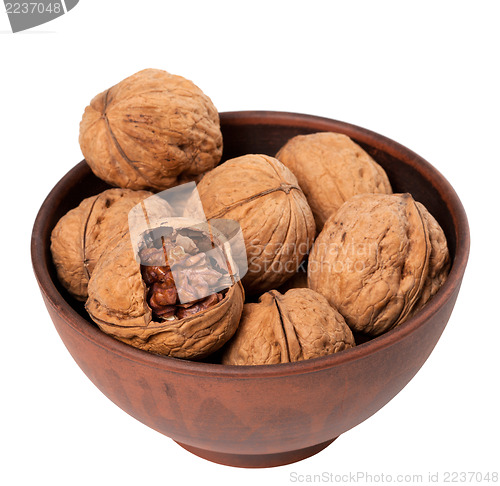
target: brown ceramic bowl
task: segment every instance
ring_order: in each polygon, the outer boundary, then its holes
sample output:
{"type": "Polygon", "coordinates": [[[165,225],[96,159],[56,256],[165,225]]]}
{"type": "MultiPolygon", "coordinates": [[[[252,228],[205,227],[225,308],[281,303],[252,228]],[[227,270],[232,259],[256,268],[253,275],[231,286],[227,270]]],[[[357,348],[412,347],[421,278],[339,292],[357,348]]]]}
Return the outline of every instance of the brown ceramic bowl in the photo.
{"type": "Polygon", "coordinates": [[[65,175],[50,193],[41,208],[34,225],[32,239],[32,257],[34,269],[45,304],[61,338],[78,365],[95,385],[118,406],[143,423],[177,441],[183,448],[211,461],[241,467],[266,467],[280,465],[303,459],[323,449],[340,435],[368,418],[392,399],[413,377],[429,356],[448,321],[456,300],[467,262],[469,249],[469,229],[464,209],[454,190],[443,176],[425,160],[399,144],[368,130],[333,120],[306,115],[275,112],[231,112],[221,114],[225,159],[248,153],[274,154],[292,136],[320,131],[334,131],[347,134],[364,148],[384,167],[396,192],[409,192],[426,206],[440,223],[447,237],[453,263],[447,282],[420,313],[392,331],[341,353],[311,360],[287,364],[237,367],[187,361],[153,355],[122,343],[100,331],[88,318],[81,304],[71,299],[58,283],[51,259],[49,244],[51,231],[60,217],[84,198],[106,189],[107,185],[94,176],[85,162],[81,162],[65,175]]]}

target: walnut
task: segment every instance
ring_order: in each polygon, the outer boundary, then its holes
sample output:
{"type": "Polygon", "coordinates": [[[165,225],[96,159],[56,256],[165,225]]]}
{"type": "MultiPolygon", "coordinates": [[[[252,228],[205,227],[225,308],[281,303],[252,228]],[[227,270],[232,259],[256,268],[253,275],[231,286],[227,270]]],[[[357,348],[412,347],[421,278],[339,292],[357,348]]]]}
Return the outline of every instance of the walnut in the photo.
{"type": "Polygon", "coordinates": [[[89,296],[85,306],[90,316],[101,330],[130,345],[157,354],[189,359],[200,359],[219,349],[235,332],[242,312],[244,297],[243,287],[239,281],[235,283],[219,261],[208,265],[207,254],[199,251],[216,243],[215,237],[196,228],[190,221],[183,218],[170,218],[159,228],[163,231],[161,239],[143,240],[146,242],[139,252],[139,262],[132,247],[129,235],[125,235],[115,246],[101,256],[89,282],[89,296]],[[207,295],[207,289],[214,289],[213,294],[207,295]]]}
{"type": "Polygon", "coordinates": [[[341,351],[355,346],[353,334],[340,314],[330,306],[323,296],[309,289],[290,289],[284,296],[275,290],[266,293],[261,296],[258,303],[245,304],[240,324],[234,336],[223,349],[222,363],[228,365],[256,365],[294,362],[323,356],[341,351]]]}
{"type": "Polygon", "coordinates": [[[85,110],[80,126],[80,146],[87,162],[96,175],[112,185],[125,188],[162,190],[183,182],[194,180],[201,174],[213,168],[220,160],[222,152],[222,137],[220,129],[218,112],[208,97],[190,81],[182,77],[173,75],[161,70],[146,69],[127,78],[94,98],[85,110]]]}
{"type": "Polygon", "coordinates": [[[391,329],[405,321],[426,303],[438,290],[445,280],[449,271],[450,259],[445,236],[439,225],[422,204],[414,201],[410,194],[380,195],[376,193],[355,196],[342,205],[338,212],[328,220],[316,240],[309,257],[308,270],[308,286],[326,297],[331,304],[337,307],[351,329],[375,336],[391,329]]]}
{"type": "Polygon", "coordinates": [[[291,139],[281,148],[276,157],[293,172],[306,196],[315,218],[318,233],[322,229],[325,222],[346,200],[355,195],[365,193],[392,193],[391,185],[383,168],[378,164],[359,146],[347,136],[342,134],[329,132],[321,132],[308,135],[300,135],[291,139]]]}
{"type": "Polygon", "coordinates": [[[79,300],[85,300],[87,296],[87,287],[90,276],[99,258],[105,249],[110,245],[113,238],[119,237],[128,230],[128,213],[136,205],[153,194],[147,191],[134,191],[126,189],[109,189],[97,195],[83,200],[78,207],[71,210],[59,220],[52,232],[51,239],[51,249],[59,280],[72,295],[79,300]]]}
{"type": "Polygon", "coordinates": [[[254,294],[277,287],[294,274],[311,246],[315,233],[314,219],[305,197],[294,175],[276,159],[265,155],[246,155],[225,162],[206,174],[197,187],[207,218],[225,218],[237,221],[240,225],[245,242],[248,261],[248,271],[242,282],[246,291],[254,294]]]}

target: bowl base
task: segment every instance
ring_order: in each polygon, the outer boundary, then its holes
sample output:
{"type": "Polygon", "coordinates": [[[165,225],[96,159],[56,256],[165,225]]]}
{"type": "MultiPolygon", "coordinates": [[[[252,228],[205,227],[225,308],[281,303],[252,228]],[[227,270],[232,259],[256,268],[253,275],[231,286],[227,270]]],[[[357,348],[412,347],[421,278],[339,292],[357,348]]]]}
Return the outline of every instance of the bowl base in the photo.
{"type": "Polygon", "coordinates": [[[297,450],[268,454],[235,454],[213,451],[202,449],[175,441],[179,445],[188,451],[202,458],[215,463],[236,467],[249,468],[263,468],[281,466],[299,461],[314,455],[324,449],[336,439],[336,438],[315,445],[297,450]]]}

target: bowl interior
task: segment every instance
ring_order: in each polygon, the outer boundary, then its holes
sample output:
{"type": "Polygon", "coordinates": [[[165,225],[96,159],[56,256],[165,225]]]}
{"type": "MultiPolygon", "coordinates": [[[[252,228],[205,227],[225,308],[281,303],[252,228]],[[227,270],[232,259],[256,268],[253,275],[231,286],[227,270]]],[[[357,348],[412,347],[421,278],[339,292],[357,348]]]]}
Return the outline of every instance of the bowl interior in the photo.
{"type": "MultiPolygon", "coordinates": [[[[460,280],[466,265],[469,247],[467,219],[460,202],[453,189],[442,175],[428,163],[413,152],[385,137],[356,126],[333,120],[308,115],[274,112],[229,112],[221,114],[221,126],[224,143],[223,161],[249,153],[260,153],[274,156],[284,143],[293,136],[321,131],[334,131],[348,135],[364,149],[385,169],[395,192],[410,192],[416,200],[424,204],[441,225],[446,235],[453,264],[449,279],[445,285],[452,285],[453,280],[460,280]]],[[[50,234],[58,220],[69,210],[75,207],[85,198],[111,187],[94,175],[84,160],[71,170],[54,188],[43,205],[34,227],[33,241],[38,242],[33,251],[33,262],[37,276],[43,288],[43,279],[40,274],[47,275],[59,294],[59,298],[71,306],[89,325],[93,326],[82,304],[71,297],[58,281],[50,252],[50,234]]],[[[358,344],[367,340],[361,336],[357,336],[358,344]]],[[[437,305],[435,297],[427,306],[437,305]]],[[[382,335],[374,340],[381,340],[382,335]]]]}

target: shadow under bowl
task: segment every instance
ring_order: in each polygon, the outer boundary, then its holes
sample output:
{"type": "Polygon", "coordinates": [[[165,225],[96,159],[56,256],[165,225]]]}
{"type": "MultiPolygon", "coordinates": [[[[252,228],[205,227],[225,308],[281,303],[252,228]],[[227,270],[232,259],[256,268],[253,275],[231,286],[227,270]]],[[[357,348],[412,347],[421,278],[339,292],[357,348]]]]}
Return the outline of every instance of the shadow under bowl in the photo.
{"type": "Polygon", "coordinates": [[[61,338],[76,362],[92,382],[119,407],[146,425],[170,437],[189,451],[213,462],[242,467],[267,467],[281,465],[303,459],[321,450],[341,434],[362,422],[386,404],[412,379],[431,353],[448,321],[456,300],[467,262],[470,242],[466,214],[453,188],[439,172],[421,157],[392,140],[365,129],[338,121],[302,114],[260,111],[221,113],[221,124],[224,140],[224,160],[248,153],[274,154],[292,136],[323,131],[333,131],[346,134],[363,147],[386,171],[395,192],[408,192],[425,205],[438,221],[446,234],[453,263],[447,281],[422,311],[392,331],[341,353],[311,360],[279,365],[253,366],[227,366],[189,361],[150,354],[122,343],[100,331],[89,319],[82,305],[70,297],[58,282],[50,253],[50,233],[60,217],[87,197],[110,187],[94,176],[84,160],[68,172],[52,190],[40,208],[32,233],[32,260],[35,274],[48,311],[61,338]]]}

